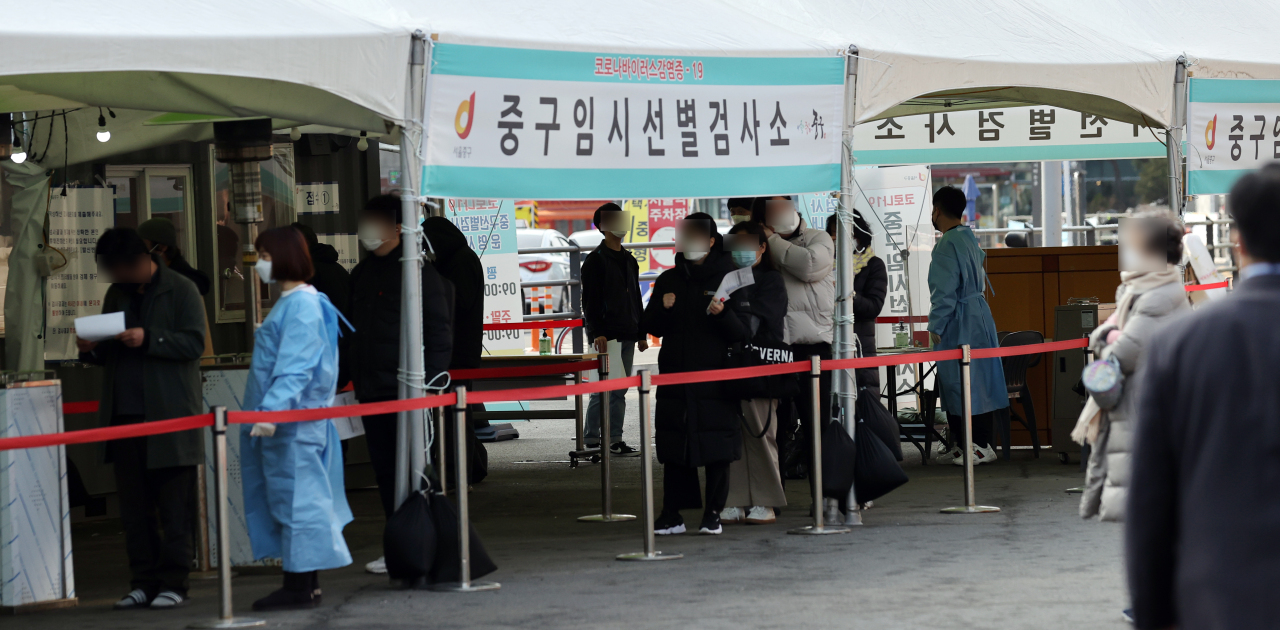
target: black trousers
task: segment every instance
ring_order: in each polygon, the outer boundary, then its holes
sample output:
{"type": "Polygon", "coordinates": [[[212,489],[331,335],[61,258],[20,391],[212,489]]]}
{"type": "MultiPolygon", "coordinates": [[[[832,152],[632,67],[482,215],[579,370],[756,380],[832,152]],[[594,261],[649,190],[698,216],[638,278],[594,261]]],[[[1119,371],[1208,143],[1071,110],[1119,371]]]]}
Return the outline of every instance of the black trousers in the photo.
{"type": "MultiPolygon", "coordinates": [[[[681,510],[703,508],[697,468],[675,464],[664,464],[663,479],[663,513],[670,514],[681,510]]],[[[705,465],[706,489],[706,507],[704,511],[718,513],[724,509],[729,490],[729,462],[705,465]]]]}
{"type": "MultiPolygon", "coordinates": [[[[1001,411],[992,411],[981,414],[972,415],[972,438],[974,446],[990,447],[992,443],[994,415],[1001,411]]],[[[950,436],[953,443],[957,445],[963,443],[964,427],[964,419],[962,415],[947,414],[950,436]]]]}
{"type": "MultiPolygon", "coordinates": [[[[395,511],[395,473],[396,461],[397,413],[363,416],[366,442],[370,460],[386,517],[390,517],[395,511]]],[[[447,473],[446,478],[451,489],[456,486],[456,447],[454,407],[450,407],[445,410],[447,414],[445,435],[436,438],[446,440],[447,473]]],[[[483,448],[471,429],[467,435],[467,451],[470,474],[469,483],[477,483],[485,474],[477,474],[477,470],[487,471],[487,465],[476,460],[483,448]]],[[[468,427],[473,427],[472,413],[481,405],[469,405],[468,410],[468,427]]],[[[431,458],[435,457],[436,450],[433,446],[431,458]]]]}
{"type": "Polygon", "coordinates": [[[193,557],[193,525],[196,470],[193,466],[170,467],[151,469],[147,468],[147,437],[114,441],[110,445],[131,578],[131,588],[143,590],[152,599],[162,590],[171,590],[185,597],[188,590],[188,579],[193,557]]]}

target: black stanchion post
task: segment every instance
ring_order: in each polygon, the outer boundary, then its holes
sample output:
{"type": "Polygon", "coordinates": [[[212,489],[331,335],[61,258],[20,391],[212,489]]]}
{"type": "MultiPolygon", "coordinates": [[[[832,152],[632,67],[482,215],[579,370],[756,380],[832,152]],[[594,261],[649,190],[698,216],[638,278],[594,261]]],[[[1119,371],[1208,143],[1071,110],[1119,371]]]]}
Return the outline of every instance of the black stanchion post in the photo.
{"type": "Polygon", "coordinates": [[[227,423],[227,412],[225,407],[217,406],[212,409],[214,416],[213,437],[214,455],[217,535],[218,547],[219,613],[216,620],[193,623],[187,627],[199,629],[222,628],[240,628],[264,626],[265,620],[234,617],[232,596],[229,519],[227,441],[226,435],[227,423]]]}
{"type": "MultiPolygon", "coordinates": [[[[606,390],[601,393],[601,420],[599,430],[599,453],[601,469],[601,488],[602,510],[600,514],[579,517],[578,521],[587,522],[617,522],[635,520],[635,515],[613,513],[612,508],[611,485],[611,461],[609,440],[611,439],[610,396],[611,392],[606,390]]],[[[600,381],[603,382],[609,379],[609,358],[607,353],[600,355],[600,381]]]]}
{"type": "Polygon", "coordinates": [[[632,561],[647,561],[681,559],[683,554],[667,554],[655,550],[655,540],[653,506],[654,501],[652,464],[653,460],[651,418],[649,397],[651,378],[649,369],[641,369],[637,371],[641,381],[639,389],[640,434],[641,439],[642,507],[641,517],[644,521],[645,535],[643,552],[617,555],[617,560],[632,561]]]}
{"type": "Polygon", "coordinates": [[[850,529],[844,526],[834,525],[829,526],[824,524],[821,432],[823,428],[822,419],[824,411],[820,393],[821,358],[815,355],[810,358],[811,365],[809,374],[811,402],[811,447],[812,455],[810,475],[813,482],[813,510],[814,524],[789,530],[788,534],[807,535],[819,535],[848,533],[850,529]]]}
{"type": "Polygon", "coordinates": [[[963,459],[964,467],[964,495],[965,505],[956,507],[945,508],[941,511],[945,513],[966,514],[999,512],[1001,508],[990,506],[982,506],[976,505],[972,455],[973,451],[972,434],[972,407],[970,366],[971,362],[971,350],[969,344],[959,346],[962,351],[961,366],[961,372],[964,419],[963,459]]]}
{"type": "Polygon", "coordinates": [[[466,420],[466,386],[458,386],[455,413],[456,483],[456,504],[458,515],[460,562],[460,581],[455,583],[444,583],[433,585],[432,590],[455,592],[469,592],[495,590],[500,588],[500,583],[485,581],[472,581],[470,575],[470,534],[468,493],[468,459],[466,451],[466,433],[469,429],[466,420]]]}

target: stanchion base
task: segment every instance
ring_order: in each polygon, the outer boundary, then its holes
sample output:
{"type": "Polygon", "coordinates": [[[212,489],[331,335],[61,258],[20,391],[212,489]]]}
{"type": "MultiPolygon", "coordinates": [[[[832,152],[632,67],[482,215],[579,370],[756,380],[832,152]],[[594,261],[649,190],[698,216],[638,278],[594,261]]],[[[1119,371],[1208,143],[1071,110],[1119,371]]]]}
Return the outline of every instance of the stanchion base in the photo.
{"type": "Polygon", "coordinates": [[[207,621],[198,622],[188,625],[187,628],[196,629],[229,629],[266,626],[265,620],[239,617],[234,617],[229,619],[218,619],[207,621]]]}
{"type": "Polygon", "coordinates": [[[1085,487],[1073,487],[1065,490],[1066,493],[1078,494],[1083,493],[1085,487]]]}
{"type": "Polygon", "coordinates": [[[788,534],[799,535],[817,535],[840,534],[848,533],[851,531],[848,527],[827,525],[821,528],[810,525],[791,529],[787,531],[788,534]]]}
{"type": "Polygon", "coordinates": [[[500,589],[500,583],[485,581],[473,581],[466,585],[459,582],[452,582],[435,584],[430,587],[430,590],[441,592],[467,592],[490,591],[500,589]]]}
{"type": "Polygon", "coordinates": [[[579,517],[577,521],[584,522],[600,522],[604,523],[613,522],[622,522],[635,520],[637,516],[626,514],[615,514],[606,515],[602,514],[598,514],[579,517]]]}
{"type": "Polygon", "coordinates": [[[957,514],[995,513],[1002,511],[999,507],[989,506],[960,506],[958,507],[951,507],[942,509],[940,513],[957,514]]]}
{"type": "Polygon", "coordinates": [[[616,559],[622,561],[655,561],[679,559],[683,558],[683,554],[675,553],[666,553],[659,551],[655,551],[652,555],[642,552],[623,554],[618,555],[616,559]]]}

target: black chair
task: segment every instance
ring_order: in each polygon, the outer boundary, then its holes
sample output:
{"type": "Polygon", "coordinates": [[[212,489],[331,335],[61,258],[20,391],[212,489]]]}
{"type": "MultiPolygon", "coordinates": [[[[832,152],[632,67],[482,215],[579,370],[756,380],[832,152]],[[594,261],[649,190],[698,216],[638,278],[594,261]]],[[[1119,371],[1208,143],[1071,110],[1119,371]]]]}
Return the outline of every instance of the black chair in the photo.
{"type": "MultiPolygon", "coordinates": [[[[997,422],[1003,447],[1003,459],[1011,459],[1011,441],[1010,432],[1012,419],[1015,419],[1031,432],[1034,457],[1038,457],[1041,448],[1034,408],[1026,378],[1028,369],[1039,364],[1041,358],[1040,354],[1005,357],[1001,358],[1010,405],[1004,412],[996,414],[997,422]],[[1012,403],[1015,399],[1020,402],[1026,417],[1025,419],[1013,412],[1012,403]]],[[[1023,331],[1010,333],[998,333],[1000,347],[1005,347],[1040,344],[1044,342],[1043,334],[1037,331],[1023,331]]]]}

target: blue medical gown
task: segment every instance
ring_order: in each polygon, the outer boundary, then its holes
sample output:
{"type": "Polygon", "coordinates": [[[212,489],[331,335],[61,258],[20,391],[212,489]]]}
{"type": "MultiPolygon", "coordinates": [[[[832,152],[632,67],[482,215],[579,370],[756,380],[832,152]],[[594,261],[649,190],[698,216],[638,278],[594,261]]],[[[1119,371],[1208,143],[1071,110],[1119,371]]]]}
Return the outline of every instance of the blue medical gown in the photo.
{"type": "MultiPolygon", "coordinates": [[[[353,562],[341,531],[353,518],[345,495],[340,439],[331,419],[277,424],[272,437],[251,437],[248,425],[241,427],[241,462],[245,515],[255,559],[282,557],[284,571],[297,573],[338,568],[353,562]]],[[[242,408],[256,412],[331,407],[337,382],[339,320],[341,316],[325,296],[306,285],[277,301],[255,336],[255,346],[242,408]]]]}
{"type": "MultiPolygon", "coordinates": [[[[941,337],[935,349],[948,350],[967,344],[973,349],[999,347],[997,333],[992,314],[983,293],[987,280],[983,266],[985,255],[972,231],[968,227],[960,226],[947,231],[934,247],[928,277],[930,296],[929,331],[941,337]]],[[[976,415],[1009,407],[1008,396],[1001,360],[997,358],[973,360],[971,366],[972,413],[976,415]]],[[[960,361],[938,362],[937,371],[942,393],[943,407],[948,414],[964,415],[960,361]]]]}

